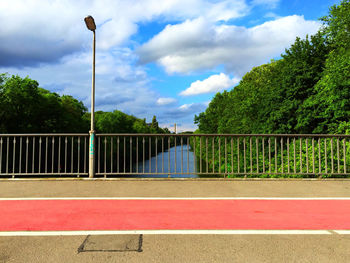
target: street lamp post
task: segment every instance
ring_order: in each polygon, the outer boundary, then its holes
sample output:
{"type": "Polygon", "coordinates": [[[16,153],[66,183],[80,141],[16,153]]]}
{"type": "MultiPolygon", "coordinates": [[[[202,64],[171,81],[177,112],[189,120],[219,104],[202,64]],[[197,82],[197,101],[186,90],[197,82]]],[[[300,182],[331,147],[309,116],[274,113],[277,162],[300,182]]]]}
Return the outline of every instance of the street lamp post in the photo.
{"type": "Polygon", "coordinates": [[[95,101],[95,56],[96,36],[96,32],[95,34],[96,26],[94,20],[92,16],[87,16],[84,20],[87,27],[87,28],[93,32],[93,51],[92,72],[92,80],[91,101],[91,127],[89,132],[90,136],[89,151],[89,178],[93,178],[95,173],[95,136],[94,123],[95,101]]]}

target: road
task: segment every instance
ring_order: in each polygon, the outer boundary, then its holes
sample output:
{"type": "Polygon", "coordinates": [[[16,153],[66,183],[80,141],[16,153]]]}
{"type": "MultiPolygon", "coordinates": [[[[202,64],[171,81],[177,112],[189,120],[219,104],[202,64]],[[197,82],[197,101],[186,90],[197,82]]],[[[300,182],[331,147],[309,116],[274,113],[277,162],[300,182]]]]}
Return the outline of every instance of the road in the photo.
{"type": "Polygon", "coordinates": [[[0,262],[209,262],[347,262],[350,257],[350,232],[338,232],[333,230],[350,230],[350,180],[220,180],[130,180],[43,180],[25,181],[0,180],[0,235],[7,232],[7,236],[0,236],[0,262]],[[181,229],[190,229],[194,231],[210,229],[215,232],[180,232],[181,229]],[[62,230],[80,230],[67,236],[60,236],[62,230]],[[93,232],[99,230],[109,230],[114,232],[93,232]],[[144,229],[164,231],[148,232],[144,229]],[[129,230],[129,232],[119,232],[114,230],[129,230]],[[35,236],[24,236],[30,232],[35,236]],[[290,230],[302,230],[297,233],[290,230]],[[303,231],[311,229],[316,232],[303,231]]]}

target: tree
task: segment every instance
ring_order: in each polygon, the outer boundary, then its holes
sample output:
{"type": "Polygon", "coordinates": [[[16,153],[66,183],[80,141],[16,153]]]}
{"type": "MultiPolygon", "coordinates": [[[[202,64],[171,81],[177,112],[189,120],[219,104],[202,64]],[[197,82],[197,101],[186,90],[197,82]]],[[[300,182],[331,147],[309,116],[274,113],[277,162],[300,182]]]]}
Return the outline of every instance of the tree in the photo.
{"type": "Polygon", "coordinates": [[[23,78],[16,76],[9,76],[2,73],[0,80],[0,131],[4,133],[18,133],[59,132],[80,132],[85,131],[88,126],[87,122],[82,118],[86,110],[85,105],[72,97],[64,95],[61,98],[57,93],[52,93],[44,89],[40,88],[38,82],[27,77],[23,78]]]}

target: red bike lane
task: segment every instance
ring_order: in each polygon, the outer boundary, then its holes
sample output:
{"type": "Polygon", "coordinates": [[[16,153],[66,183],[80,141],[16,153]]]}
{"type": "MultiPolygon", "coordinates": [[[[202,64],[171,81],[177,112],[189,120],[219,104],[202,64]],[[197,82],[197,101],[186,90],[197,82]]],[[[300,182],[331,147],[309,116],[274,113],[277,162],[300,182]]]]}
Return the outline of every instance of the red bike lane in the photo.
{"type": "Polygon", "coordinates": [[[0,200],[0,231],[76,231],[99,230],[251,230],[350,230],[350,199],[345,199],[286,199],[251,199],[247,200],[237,199],[160,199],[97,199],[83,199],[78,199],[0,200]]]}

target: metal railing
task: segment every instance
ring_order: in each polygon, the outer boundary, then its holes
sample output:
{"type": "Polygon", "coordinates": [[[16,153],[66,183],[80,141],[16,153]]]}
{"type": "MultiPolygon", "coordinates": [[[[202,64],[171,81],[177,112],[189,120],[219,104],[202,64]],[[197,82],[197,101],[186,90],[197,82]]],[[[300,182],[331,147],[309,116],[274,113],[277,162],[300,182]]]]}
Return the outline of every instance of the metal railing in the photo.
{"type": "MultiPolygon", "coordinates": [[[[289,135],[277,134],[271,135],[253,134],[247,135],[217,134],[97,134],[95,150],[96,155],[96,177],[114,176],[123,177],[129,176],[136,177],[195,177],[199,176],[212,177],[236,177],[240,176],[251,177],[313,177],[324,176],[335,177],[339,176],[346,177],[350,175],[350,135],[289,135]]],[[[0,177],[31,176],[88,176],[88,134],[0,134],[0,177]]]]}

